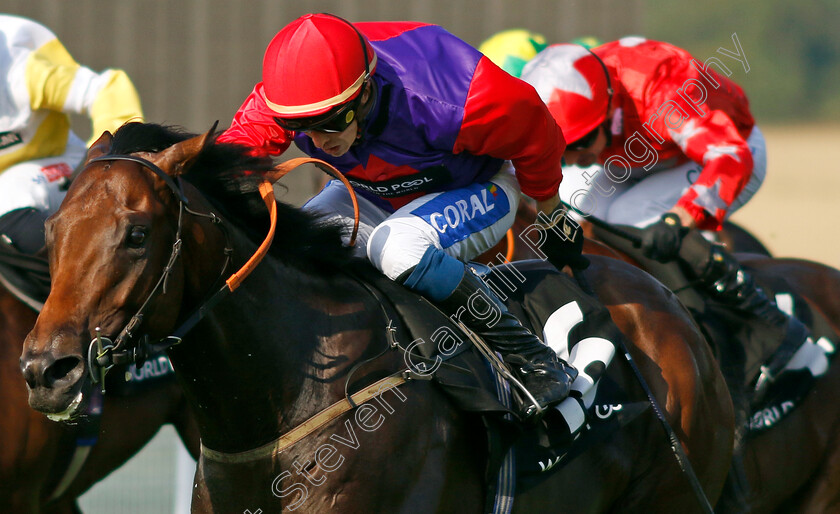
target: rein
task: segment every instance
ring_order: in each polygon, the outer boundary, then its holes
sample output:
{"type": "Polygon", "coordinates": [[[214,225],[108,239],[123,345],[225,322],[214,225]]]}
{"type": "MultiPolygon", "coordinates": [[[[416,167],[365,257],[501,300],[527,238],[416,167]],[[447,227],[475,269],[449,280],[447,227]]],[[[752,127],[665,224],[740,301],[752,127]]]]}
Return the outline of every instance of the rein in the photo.
{"type": "Polygon", "coordinates": [[[259,191],[269,211],[270,217],[270,229],[263,242],[243,266],[226,280],[222,287],[206,300],[171,334],[156,342],[149,342],[148,336],[132,347],[126,347],[140,325],[151,301],[161,293],[165,294],[169,276],[181,252],[182,241],[181,236],[184,212],[195,216],[208,218],[223,231],[226,240],[225,259],[219,277],[223,277],[230,263],[233,250],[228,232],[222,223],[222,219],[213,212],[201,213],[188,208],[188,200],[182,189],[179,178],[177,183],[154,163],[133,155],[109,155],[92,159],[89,163],[119,160],[135,162],[150,170],[163,180],[179,201],[179,211],[176,238],[168,261],[158,281],[142,305],[114,341],[101,335],[99,327],[95,328],[96,334],[89,347],[88,356],[89,372],[94,384],[101,382],[102,393],[105,393],[105,375],[115,365],[140,362],[153,355],[180,343],[183,337],[224,298],[236,289],[264,258],[268,251],[276,231],[277,213],[272,184],[268,182],[259,183],[259,191]]]}

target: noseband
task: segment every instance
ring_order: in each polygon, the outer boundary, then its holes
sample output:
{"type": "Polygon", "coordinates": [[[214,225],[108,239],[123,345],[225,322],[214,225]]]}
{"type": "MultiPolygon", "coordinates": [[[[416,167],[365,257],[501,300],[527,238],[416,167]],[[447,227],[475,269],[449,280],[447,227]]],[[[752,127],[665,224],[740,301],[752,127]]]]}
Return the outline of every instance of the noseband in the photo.
{"type": "Polygon", "coordinates": [[[134,337],[152,300],[166,291],[169,277],[176,262],[181,253],[182,241],[181,237],[184,213],[208,219],[222,230],[226,241],[224,252],[225,260],[216,283],[223,279],[231,260],[233,252],[229,233],[219,216],[212,212],[202,213],[191,210],[188,206],[189,202],[183,191],[180,177],[175,180],[154,163],[135,155],[108,155],[91,159],[88,164],[120,160],[135,162],[150,170],[163,180],[179,201],[179,211],[176,235],[168,261],[154,287],[142,305],[125,326],[114,341],[102,335],[99,327],[95,328],[95,336],[90,343],[88,353],[89,373],[94,384],[101,382],[102,393],[105,393],[105,376],[114,365],[140,363],[149,357],[180,343],[184,335],[190,330],[225,297],[234,290],[265,256],[275,233],[276,221],[276,209],[272,185],[267,182],[260,183],[259,189],[270,212],[271,224],[268,235],[255,253],[240,270],[229,277],[221,287],[204,301],[172,334],[153,342],[147,334],[135,341],[134,337]]]}

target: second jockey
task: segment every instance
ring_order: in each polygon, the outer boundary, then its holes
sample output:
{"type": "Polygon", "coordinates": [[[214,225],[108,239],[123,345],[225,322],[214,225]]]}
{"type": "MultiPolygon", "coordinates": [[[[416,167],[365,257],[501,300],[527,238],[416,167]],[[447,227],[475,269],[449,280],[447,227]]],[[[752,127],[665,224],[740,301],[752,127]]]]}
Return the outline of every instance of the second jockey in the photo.
{"type": "Polygon", "coordinates": [[[43,246],[43,222],[57,209],[63,198],[67,179],[85,155],[87,145],[71,131],[69,114],[87,115],[92,121],[92,141],[106,130],[112,132],[129,120],[142,121],[143,116],[137,92],[127,75],[121,70],[111,69],[98,73],[78,64],[52,32],[41,24],[22,17],[0,14],[0,69],[4,70],[0,87],[0,235],[21,252],[34,253],[43,246]]]}
{"type": "Polygon", "coordinates": [[[699,230],[718,231],[724,220],[744,204],[758,191],[766,172],[765,140],[753,119],[746,96],[738,85],[674,45],[637,37],[629,37],[590,49],[575,44],[557,44],[548,47],[526,65],[521,78],[534,86],[560,124],[567,141],[565,163],[585,168],[576,173],[566,170],[561,193],[564,199],[584,214],[615,224],[632,225],[641,229],[643,254],[662,263],[677,260],[713,299],[768,325],[780,340],[776,354],[763,366],[756,388],[761,389],[782,372],[791,358],[809,337],[808,329],[798,320],[780,311],[729,252],[705,239],[699,230]]]}

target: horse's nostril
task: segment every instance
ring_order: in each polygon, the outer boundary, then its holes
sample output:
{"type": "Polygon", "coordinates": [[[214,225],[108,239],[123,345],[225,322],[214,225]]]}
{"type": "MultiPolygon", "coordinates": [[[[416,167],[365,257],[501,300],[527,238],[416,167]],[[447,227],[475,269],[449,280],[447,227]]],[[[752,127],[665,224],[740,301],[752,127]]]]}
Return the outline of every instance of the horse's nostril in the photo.
{"type": "Polygon", "coordinates": [[[21,359],[21,369],[25,380],[30,389],[36,388],[36,374],[33,370],[31,366],[24,365],[24,361],[21,359]]]}
{"type": "Polygon", "coordinates": [[[77,357],[65,357],[56,361],[44,371],[45,386],[51,387],[58,381],[66,377],[81,361],[81,359],[77,357]]]}

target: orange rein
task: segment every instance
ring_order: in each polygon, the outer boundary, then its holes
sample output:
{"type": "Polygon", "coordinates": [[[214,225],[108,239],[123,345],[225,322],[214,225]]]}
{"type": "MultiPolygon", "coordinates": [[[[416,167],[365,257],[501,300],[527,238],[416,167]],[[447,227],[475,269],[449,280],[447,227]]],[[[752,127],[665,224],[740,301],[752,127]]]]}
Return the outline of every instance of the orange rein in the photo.
{"type": "Polygon", "coordinates": [[[506,233],[506,239],[507,247],[506,258],[505,256],[507,262],[511,262],[514,258],[515,248],[515,240],[513,230],[511,227],[506,233]]]}
{"type": "Polygon", "coordinates": [[[359,222],[359,208],[355,193],[347,179],[336,168],[321,160],[313,158],[294,158],[279,164],[272,171],[265,175],[266,180],[259,184],[259,191],[269,211],[270,217],[270,229],[264,240],[256,251],[241,268],[226,280],[226,284],[230,292],[235,290],[262,260],[268,251],[276,231],[277,217],[276,201],[274,195],[273,184],[292,170],[304,164],[312,163],[342,182],[349,191],[354,209],[354,224],[349,245],[354,246],[357,237],[359,222]]]}
{"type": "Polygon", "coordinates": [[[277,217],[277,208],[272,184],[267,181],[259,183],[259,191],[269,211],[270,219],[270,227],[267,236],[256,251],[240,269],[229,277],[226,282],[228,288],[232,293],[262,260],[268,251],[276,231],[277,217]]]}
{"type": "Polygon", "coordinates": [[[279,164],[275,167],[273,171],[266,175],[267,180],[274,182],[302,164],[311,163],[318,167],[343,183],[347,189],[350,195],[354,209],[354,225],[349,244],[351,246],[355,245],[359,224],[359,209],[356,194],[346,177],[334,167],[328,163],[319,159],[306,157],[294,158],[279,164]]]}

